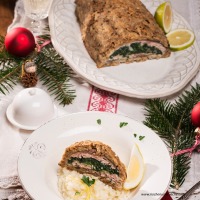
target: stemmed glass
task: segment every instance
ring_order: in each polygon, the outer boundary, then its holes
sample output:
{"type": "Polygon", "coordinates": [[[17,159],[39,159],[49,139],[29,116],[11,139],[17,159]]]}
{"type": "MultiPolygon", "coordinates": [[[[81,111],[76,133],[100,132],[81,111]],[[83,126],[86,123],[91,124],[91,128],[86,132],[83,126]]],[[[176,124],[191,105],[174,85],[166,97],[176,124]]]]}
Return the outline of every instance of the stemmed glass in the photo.
{"type": "Polygon", "coordinates": [[[53,1],[54,0],[23,0],[24,5],[25,13],[26,16],[32,19],[31,26],[31,31],[32,31],[34,35],[39,35],[41,31],[41,21],[46,18],[48,17],[48,15],[51,5],[53,1]]]}

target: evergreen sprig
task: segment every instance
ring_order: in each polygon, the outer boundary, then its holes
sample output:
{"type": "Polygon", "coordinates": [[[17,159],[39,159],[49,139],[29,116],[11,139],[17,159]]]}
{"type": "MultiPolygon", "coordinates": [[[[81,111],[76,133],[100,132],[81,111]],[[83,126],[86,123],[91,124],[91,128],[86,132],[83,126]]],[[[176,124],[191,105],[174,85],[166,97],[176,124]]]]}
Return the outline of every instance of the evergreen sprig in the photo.
{"type": "MultiPolygon", "coordinates": [[[[76,96],[72,85],[70,82],[73,73],[71,69],[61,56],[58,54],[51,43],[43,47],[41,51],[39,52],[34,51],[33,53],[26,57],[21,58],[13,56],[7,52],[5,48],[4,43],[5,38],[2,36],[0,36],[0,93],[3,93],[4,95],[12,89],[14,88],[14,86],[20,83],[21,70],[22,66],[26,60],[33,60],[37,66],[37,73],[42,84],[46,86],[51,95],[53,95],[57,101],[61,104],[66,105],[72,103],[72,102],[76,96]]],[[[49,40],[51,35],[47,34],[40,36],[43,40],[38,39],[37,44],[42,45],[45,40],[49,40]]]]}
{"type": "Polygon", "coordinates": [[[20,63],[20,59],[10,55],[5,49],[4,42],[4,37],[2,36],[0,36],[0,92],[4,94],[5,96],[6,92],[9,92],[9,89],[13,89],[13,88],[17,83],[19,81],[20,67],[19,68],[20,63]]]}
{"type": "Polygon", "coordinates": [[[3,67],[0,71],[0,92],[4,94],[4,95],[6,94],[5,91],[9,92],[9,89],[13,89],[13,87],[17,84],[19,80],[20,68],[19,69],[18,65],[13,66],[11,65],[12,66],[3,67]]]}
{"type": "MultiPolygon", "coordinates": [[[[177,151],[192,147],[195,141],[195,134],[194,132],[195,128],[192,124],[190,114],[192,109],[197,102],[200,101],[200,86],[197,82],[196,87],[192,86],[190,91],[186,91],[180,96],[177,99],[173,104],[167,100],[157,99],[150,99],[146,101],[145,106],[145,119],[144,124],[146,125],[156,132],[163,140],[166,144],[171,154],[178,152],[177,151]]],[[[172,176],[171,187],[178,189],[183,183],[185,179],[185,177],[188,172],[190,168],[191,157],[187,154],[182,154],[172,157],[173,167],[173,172],[172,176]]]]}
{"type": "Polygon", "coordinates": [[[70,78],[72,75],[72,71],[67,64],[57,53],[53,48],[45,48],[40,54],[36,62],[40,67],[38,69],[38,74],[42,83],[42,84],[46,86],[51,95],[55,95],[55,99],[59,101],[60,103],[64,105],[72,103],[72,101],[75,97],[75,90],[70,88],[72,88],[72,86],[70,83],[70,78]]]}

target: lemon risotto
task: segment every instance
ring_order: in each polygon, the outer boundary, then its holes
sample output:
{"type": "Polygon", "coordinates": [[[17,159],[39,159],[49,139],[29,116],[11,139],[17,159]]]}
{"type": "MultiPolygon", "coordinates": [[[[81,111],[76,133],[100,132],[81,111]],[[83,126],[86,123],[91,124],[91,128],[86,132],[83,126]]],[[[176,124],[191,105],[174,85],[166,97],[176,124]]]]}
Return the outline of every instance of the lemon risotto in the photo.
{"type": "Polygon", "coordinates": [[[65,200],[94,200],[125,200],[129,198],[131,193],[130,191],[124,191],[126,190],[119,191],[112,189],[110,186],[106,185],[100,181],[95,177],[90,175],[86,175],[91,179],[95,179],[95,181],[93,185],[89,186],[86,184],[81,180],[83,176],[83,175],[76,172],[77,171],[72,171],[68,170],[65,168],[59,168],[58,173],[58,188],[61,194],[65,200]]]}

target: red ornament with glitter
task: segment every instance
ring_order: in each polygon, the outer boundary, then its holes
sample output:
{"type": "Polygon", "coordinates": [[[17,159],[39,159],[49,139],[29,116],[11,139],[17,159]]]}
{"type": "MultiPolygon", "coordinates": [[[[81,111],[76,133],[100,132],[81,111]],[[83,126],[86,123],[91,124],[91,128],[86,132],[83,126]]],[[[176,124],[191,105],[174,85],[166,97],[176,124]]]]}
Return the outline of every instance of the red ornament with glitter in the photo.
{"type": "Polygon", "coordinates": [[[196,127],[200,127],[200,102],[198,102],[193,108],[191,112],[191,118],[192,124],[196,127]]]}
{"type": "Polygon", "coordinates": [[[32,51],[33,52],[36,46],[35,39],[32,33],[27,29],[22,27],[18,27],[13,29],[9,32],[8,32],[5,38],[5,42],[4,42],[6,50],[11,54],[15,56],[21,57],[25,57],[29,55],[32,51]]]}

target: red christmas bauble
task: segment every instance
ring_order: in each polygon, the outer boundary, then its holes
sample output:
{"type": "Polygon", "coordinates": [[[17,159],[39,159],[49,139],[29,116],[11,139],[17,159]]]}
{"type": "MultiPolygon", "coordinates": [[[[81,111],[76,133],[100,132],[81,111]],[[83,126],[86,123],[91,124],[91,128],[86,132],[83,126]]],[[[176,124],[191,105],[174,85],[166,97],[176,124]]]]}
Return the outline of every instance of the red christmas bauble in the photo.
{"type": "Polygon", "coordinates": [[[32,33],[27,29],[22,27],[18,27],[13,29],[9,32],[7,34],[4,42],[6,50],[11,54],[15,56],[21,57],[25,57],[29,55],[35,48],[36,47],[35,40],[35,39],[32,33]]]}
{"type": "Polygon", "coordinates": [[[194,126],[199,127],[200,127],[200,102],[198,102],[193,108],[191,112],[191,120],[194,126]]]}

